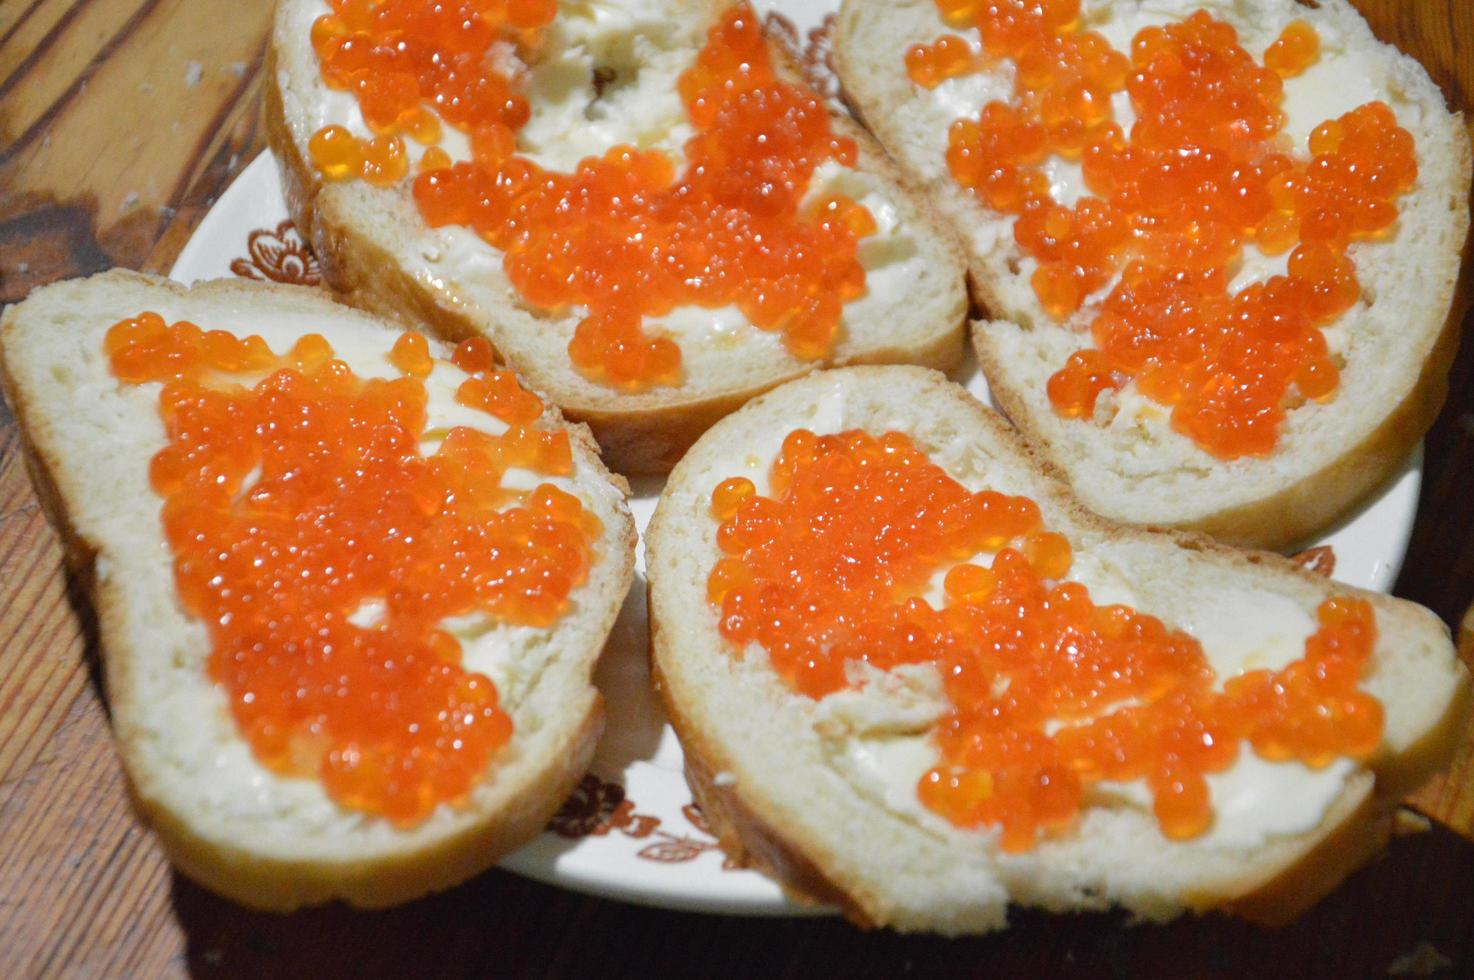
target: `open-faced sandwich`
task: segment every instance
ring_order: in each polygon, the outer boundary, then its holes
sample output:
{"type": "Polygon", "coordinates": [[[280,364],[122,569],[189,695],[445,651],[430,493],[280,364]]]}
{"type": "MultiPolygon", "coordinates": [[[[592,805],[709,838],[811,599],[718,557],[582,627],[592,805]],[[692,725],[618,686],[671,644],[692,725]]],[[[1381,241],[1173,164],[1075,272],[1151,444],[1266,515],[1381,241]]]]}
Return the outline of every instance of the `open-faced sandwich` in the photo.
{"type": "Polygon", "coordinates": [[[1442,405],[1460,314],[1454,291],[1468,226],[1471,145],[1463,124],[1417,61],[1378,41],[1347,0],[845,0],[834,43],[844,91],[878,139],[953,225],[967,254],[970,283],[987,320],[975,325],[974,342],[995,399],[1092,509],[1115,519],[1198,529],[1235,543],[1279,548],[1328,526],[1401,466],[1442,405]]]}
{"type": "Polygon", "coordinates": [[[427,327],[452,340],[479,335],[572,419],[589,423],[610,465],[625,472],[667,470],[703,429],[757,392],[822,365],[856,362],[910,362],[945,368],[960,358],[966,303],[960,252],[895,178],[894,168],[868,135],[808,89],[780,46],[769,44],[750,6],[705,0],[458,0],[434,4],[416,0],[284,0],[277,15],[267,93],[267,126],[294,219],[314,245],[328,283],[349,302],[427,327]]]}
{"type": "Polygon", "coordinates": [[[113,272],[39,289],[0,320],[0,377],[32,454],[37,487],[95,601],[112,725],[135,802],[182,873],[242,904],[279,911],[338,898],[363,907],[391,904],[460,882],[538,833],[583,773],[602,729],[603,708],[590,674],[631,582],[635,535],[622,481],[609,477],[589,436],[492,362],[490,345],[474,338],[453,349],[329,301],[319,290],[232,281],[185,286],[137,273],[113,272]]]}
{"type": "Polygon", "coordinates": [[[1442,623],[1419,605],[1331,582],[1273,554],[1237,552],[1197,535],[1139,529],[1094,517],[1003,419],[937,373],[913,367],[863,367],[816,373],[755,400],[708,431],[673,472],[647,534],[654,675],[686,754],[688,780],[724,847],[801,896],[839,904],[858,923],[955,934],[1001,928],[1010,902],[1062,912],[1123,907],[1144,920],[1219,907],[1262,922],[1282,922],[1317,900],[1384,843],[1399,796],[1449,759],[1468,708],[1469,683],[1442,623]]]}

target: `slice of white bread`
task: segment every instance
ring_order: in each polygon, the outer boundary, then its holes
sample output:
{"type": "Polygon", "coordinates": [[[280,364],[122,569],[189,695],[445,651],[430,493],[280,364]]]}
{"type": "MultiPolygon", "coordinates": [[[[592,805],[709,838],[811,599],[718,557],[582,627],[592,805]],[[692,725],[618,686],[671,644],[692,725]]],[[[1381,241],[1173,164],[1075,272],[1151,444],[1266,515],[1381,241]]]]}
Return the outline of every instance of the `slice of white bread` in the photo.
{"type": "MultiPolygon", "coordinates": [[[[156,277],[116,271],[39,289],[0,320],[0,376],[31,453],[35,483],[96,606],[111,718],[135,803],[180,871],[216,892],[253,907],[283,911],[336,898],[361,906],[385,906],[463,881],[538,833],[584,772],[603,726],[603,703],[589,678],[631,580],[636,536],[622,481],[606,472],[585,429],[569,427],[575,467],[571,478],[547,478],[576,495],[603,523],[591,572],[560,619],[547,630],[478,621],[461,631],[464,666],[492,677],[515,731],[461,806],[442,805],[409,829],[335,804],[316,779],[279,777],[259,764],[228,712],[226,694],[205,673],[211,646],[203,625],[182,608],[149,474],[150,458],[167,442],[158,407],[160,384],[122,385],[111,372],[102,337],[113,323],[146,310],[245,337],[257,333],[279,352],[304,333],[321,333],[359,376],[399,376],[383,358],[400,329],[333,302],[317,289],[220,280],[187,288],[156,277]]],[[[470,425],[496,435],[503,423],[453,402],[458,369],[439,360],[426,383],[431,395],[427,439],[439,425],[470,425]]],[[[563,425],[556,409],[548,408],[538,427],[563,425]]],[[[431,342],[437,359],[449,351],[431,342]]]]}
{"type": "MultiPolygon", "coordinates": [[[[326,89],[308,36],[314,19],[329,10],[325,0],[283,0],[278,10],[266,84],[266,135],[280,164],[289,211],[321,260],[325,279],[347,301],[452,339],[478,334],[489,338],[506,360],[575,420],[589,423],[611,467],[623,472],[665,472],[706,426],[759,392],[822,365],[787,353],[778,334],[751,327],[734,306],[713,311],[687,306],[645,325],[675,337],[683,350],[684,382],[629,394],[591,381],[573,369],[566,349],[580,316],[567,309],[545,310],[526,303],[505,276],[501,253],[464,227],[427,228],[409,193],[411,177],[392,188],[377,189],[360,181],[324,182],[307,159],[311,134],[330,122],[369,135],[351,95],[326,89]]],[[[533,116],[519,136],[519,151],[560,172],[621,142],[664,151],[681,171],[685,140],[692,134],[676,85],[727,4],[705,0],[659,0],[638,4],[609,0],[565,0],[543,38],[525,85],[533,116]]],[[[852,119],[835,113],[833,129],[859,143],[859,167],[852,171],[827,163],[810,186],[860,199],[876,218],[880,231],[861,243],[860,260],[867,270],[868,293],[845,305],[841,340],[822,363],[911,362],[946,369],[961,357],[967,304],[961,253],[916,197],[900,186],[888,158],[852,119]]],[[[787,82],[802,78],[781,45],[773,43],[774,64],[787,82]]],[[[465,158],[466,139],[447,125],[444,145],[454,158],[465,158]]]]}
{"type": "MultiPolygon", "coordinates": [[[[1341,517],[1400,467],[1441,407],[1464,304],[1454,299],[1467,232],[1471,150],[1462,118],[1446,110],[1440,92],[1417,61],[1378,41],[1347,0],[1083,0],[1082,24],[1102,32],[1123,52],[1139,28],[1173,21],[1201,8],[1234,26],[1256,59],[1291,20],[1308,20],[1320,35],[1321,59],[1302,75],[1285,80],[1286,131],[1301,156],[1312,128],[1373,99],[1385,100],[1415,139],[1419,178],[1398,204],[1400,218],[1389,238],[1350,245],[1364,297],[1324,333],[1341,366],[1341,388],[1333,401],[1293,407],[1272,455],[1221,462],[1169,427],[1168,411],[1136,393],[1134,384],[1100,398],[1095,421],[1067,420],[1054,412],[1044,385],[1074,350],[1090,345],[1091,304],[1062,324],[1045,314],[1029,282],[1037,265],[1013,239],[1013,218],[991,210],[952,178],[944,159],[950,123],[995,99],[1012,99],[1013,71],[1007,60],[927,90],[910,82],[903,61],[908,48],[959,30],[943,23],[933,0],[845,0],[836,33],[836,59],[845,94],[896,161],[952,222],[964,244],[975,298],[989,320],[975,325],[974,342],[997,404],[1066,474],[1083,501],[1113,519],[1201,530],[1233,543],[1279,548],[1312,534],[1341,517]]],[[[1250,244],[1234,287],[1283,272],[1283,257],[1269,261],[1250,244]]],[[[1053,157],[1047,172],[1069,185],[1069,168],[1053,157]]],[[[1130,105],[1117,96],[1117,121],[1130,105]]]]}
{"type": "Polygon", "coordinates": [[[1009,902],[1061,912],[1123,907],[1142,919],[1166,919],[1182,911],[1224,907],[1260,921],[1281,922],[1317,900],[1382,844],[1398,795],[1447,762],[1468,708],[1470,684],[1441,621],[1415,604],[1333,583],[1270,553],[1241,553],[1197,535],[1120,526],[1091,514],[1004,420],[936,372],[911,367],[861,367],[814,374],[761,397],[709,430],[673,472],[646,534],[654,675],[685,752],[692,788],[727,851],[770,874],[797,895],[838,904],[858,923],[948,933],[982,932],[1003,926],[1009,902]],[[1095,795],[1072,828],[1024,853],[1002,853],[994,830],[960,830],[918,804],[915,783],[937,757],[925,731],[940,711],[935,667],[903,667],[817,701],[792,692],[755,644],[736,657],[706,596],[707,578],[719,556],[710,504],[714,486],[733,475],[747,476],[765,493],[768,470],[786,434],[801,426],[822,435],[857,428],[876,434],[899,430],[967,489],[1026,495],[1039,504],[1045,526],[1068,537],[1076,558],[1069,577],[1087,584],[1096,603],[1125,602],[1199,638],[1221,678],[1256,651],[1272,669],[1300,657],[1318,605],[1327,597],[1356,595],[1374,606],[1380,638],[1360,684],[1385,707],[1384,742],[1364,765],[1342,759],[1321,770],[1262,761],[1246,746],[1230,771],[1211,777],[1217,820],[1201,837],[1175,843],[1162,836],[1145,795],[1125,790],[1095,795]]]}

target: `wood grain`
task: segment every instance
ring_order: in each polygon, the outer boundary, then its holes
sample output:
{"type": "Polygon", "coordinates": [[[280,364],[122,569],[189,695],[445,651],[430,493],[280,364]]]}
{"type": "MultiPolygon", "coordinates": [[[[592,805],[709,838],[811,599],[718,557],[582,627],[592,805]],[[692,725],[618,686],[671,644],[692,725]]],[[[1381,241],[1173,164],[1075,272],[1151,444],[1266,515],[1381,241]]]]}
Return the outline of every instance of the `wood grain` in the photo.
{"type": "Polygon", "coordinates": [[[271,2],[226,0],[83,0],[77,3],[43,0],[24,8],[12,3],[0,28],[0,118],[0,200],[6,201],[0,231],[0,301],[15,300],[41,282],[116,265],[141,267],[209,168],[223,162],[232,175],[254,154],[257,78],[272,8],[271,2]],[[33,251],[29,239],[40,234],[47,243],[33,251]]]}
{"type": "MultiPolygon", "coordinates": [[[[451,892],[385,913],[361,914],[334,907],[287,917],[248,913],[177,878],[129,809],[96,678],[89,609],[70,591],[57,544],[30,490],[9,411],[0,403],[0,976],[328,975],[397,976],[420,973],[562,977],[1003,975],[1116,976],[1369,976],[1421,965],[1448,976],[1474,976],[1474,844],[1443,828],[1397,840],[1386,858],[1361,872],[1292,928],[1272,933],[1213,918],[1125,930],[1117,917],[1021,914],[1006,935],[961,942],[861,933],[838,921],[735,919],[653,911],[576,895],[493,871],[451,892]]],[[[39,284],[116,265],[166,270],[216,196],[260,147],[256,93],[271,3],[259,0],[0,0],[0,303],[18,299],[39,284]]],[[[1474,350],[1465,349],[1454,366],[1449,402],[1429,437],[1419,521],[1396,592],[1458,622],[1474,589],[1474,350]]],[[[1455,106],[1474,106],[1474,4],[1464,0],[1360,0],[1374,31],[1421,58],[1455,106]]],[[[1452,827],[1474,828],[1474,736],[1451,774],[1422,791],[1415,804],[1452,827]]]]}

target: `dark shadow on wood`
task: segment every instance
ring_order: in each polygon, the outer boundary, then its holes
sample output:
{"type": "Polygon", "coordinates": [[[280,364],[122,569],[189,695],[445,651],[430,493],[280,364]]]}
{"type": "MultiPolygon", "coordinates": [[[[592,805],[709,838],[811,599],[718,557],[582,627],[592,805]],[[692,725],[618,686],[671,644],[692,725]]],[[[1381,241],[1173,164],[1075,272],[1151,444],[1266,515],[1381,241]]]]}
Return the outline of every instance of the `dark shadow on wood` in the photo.
{"type": "Polygon", "coordinates": [[[0,465],[8,466],[12,464],[24,466],[31,484],[23,511],[39,505],[46,514],[51,533],[55,534],[64,554],[64,586],[67,603],[76,619],[84,643],[83,664],[96,695],[111,721],[106,695],[97,616],[91,597],[93,578],[93,558],[70,530],[61,528],[58,519],[46,502],[58,499],[57,492],[37,463],[14,421],[11,409],[4,399],[0,397],[0,465]]]}
{"type": "Polygon", "coordinates": [[[450,891],[389,911],[357,912],[338,905],[284,916],[247,911],[175,876],[172,905],[188,937],[188,967],[198,977],[395,977],[720,978],[1061,977],[1343,978],[1405,976],[1469,977],[1474,967],[1474,844],[1436,826],[1431,832],[1397,839],[1384,857],[1358,873],[1297,923],[1277,932],[1216,916],[1182,919],[1165,926],[1128,926],[1122,915],[1056,915],[1021,910],[1005,934],[958,940],[860,931],[839,919],[748,919],[646,909],[582,897],[494,870],[450,891]]]}
{"type": "Polygon", "coordinates": [[[0,305],[21,300],[34,287],[61,279],[92,274],[110,267],[113,263],[96,238],[94,217],[97,205],[94,196],[84,195],[65,203],[35,195],[6,200],[7,213],[0,217],[0,305]]]}
{"type": "Polygon", "coordinates": [[[90,577],[69,568],[65,577],[66,597],[82,633],[84,643],[83,664],[88,674],[88,678],[106,716],[110,727],[111,723],[111,708],[107,695],[97,617],[90,593],[91,586],[90,577]]]}

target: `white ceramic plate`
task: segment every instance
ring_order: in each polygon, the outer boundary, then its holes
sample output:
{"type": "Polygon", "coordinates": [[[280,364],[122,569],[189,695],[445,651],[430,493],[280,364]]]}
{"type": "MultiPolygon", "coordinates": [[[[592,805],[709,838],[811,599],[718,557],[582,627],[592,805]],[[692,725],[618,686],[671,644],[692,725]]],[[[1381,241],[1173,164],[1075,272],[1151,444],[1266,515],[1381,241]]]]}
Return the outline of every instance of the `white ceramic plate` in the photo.
{"type": "MultiPolygon", "coordinates": [[[[592,894],[669,908],[755,915],[792,915],[811,911],[786,900],[776,885],[755,872],[729,867],[694,807],[682,773],[682,752],[649,685],[646,657],[647,634],[643,553],[639,554],[635,580],[594,679],[606,697],[609,724],[590,773],[546,833],[504,861],[503,866],[527,877],[592,894]]],[[[315,262],[303,248],[287,216],[274,159],[264,152],[241,173],[203,220],[171,270],[172,278],[186,282],[234,275],[297,282],[316,280],[315,262]]],[[[1384,592],[1392,586],[1405,554],[1417,506],[1421,469],[1421,450],[1372,503],[1316,543],[1333,548],[1336,579],[1384,592]]],[[[807,48],[809,65],[823,64],[823,38],[812,34],[837,3],[820,0],[759,1],[759,9],[780,9],[791,27],[790,37],[807,48]]],[[[632,508],[642,534],[663,485],[662,479],[634,480],[632,508]]],[[[985,381],[970,359],[954,376],[982,399],[988,397],[985,381]]]]}

